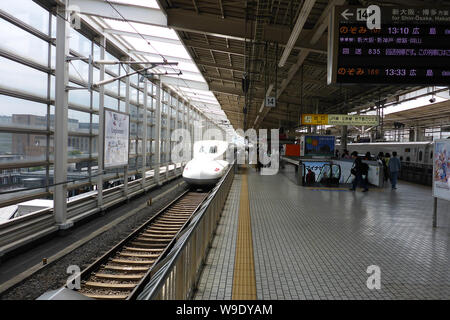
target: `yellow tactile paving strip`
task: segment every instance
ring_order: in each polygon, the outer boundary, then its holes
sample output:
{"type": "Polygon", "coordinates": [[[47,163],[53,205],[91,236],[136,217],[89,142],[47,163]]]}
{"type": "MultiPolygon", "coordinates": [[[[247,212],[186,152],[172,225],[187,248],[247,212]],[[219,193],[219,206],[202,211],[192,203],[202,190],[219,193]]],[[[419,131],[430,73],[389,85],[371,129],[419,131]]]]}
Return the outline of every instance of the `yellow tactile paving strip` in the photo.
{"type": "Polygon", "coordinates": [[[246,172],[243,173],[242,180],[238,224],[237,238],[235,260],[233,281],[232,294],[232,300],[257,300],[256,289],[255,270],[253,248],[250,211],[249,206],[248,181],[246,172]]]}

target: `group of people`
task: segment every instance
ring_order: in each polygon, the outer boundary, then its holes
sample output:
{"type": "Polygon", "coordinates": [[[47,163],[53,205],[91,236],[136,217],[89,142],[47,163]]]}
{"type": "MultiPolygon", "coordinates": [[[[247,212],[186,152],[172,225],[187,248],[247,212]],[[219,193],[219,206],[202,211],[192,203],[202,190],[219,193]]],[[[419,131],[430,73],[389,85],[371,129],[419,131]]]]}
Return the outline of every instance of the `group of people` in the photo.
{"type": "Polygon", "coordinates": [[[390,180],[392,189],[396,189],[397,182],[399,173],[401,169],[401,162],[399,158],[397,157],[397,153],[398,152],[394,151],[391,158],[390,153],[387,153],[383,154],[383,152],[379,152],[378,157],[377,155],[377,160],[381,164],[382,164],[384,171],[384,178],[386,182],[389,178],[390,180]]]}
{"type": "MultiPolygon", "coordinates": [[[[367,163],[362,162],[362,160],[373,160],[370,152],[367,152],[363,158],[358,156],[358,152],[354,151],[350,154],[352,159],[353,157],[354,161],[351,172],[355,177],[353,180],[350,190],[355,191],[357,186],[359,185],[363,188],[363,192],[368,192],[368,173],[369,167],[367,163]]],[[[401,169],[401,162],[397,156],[397,152],[393,151],[392,156],[388,153],[385,154],[382,152],[379,153],[376,159],[383,167],[384,177],[385,181],[390,178],[392,190],[397,189],[396,184],[397,186],[398,175],[401,169]]],[[[348,150],[344,150],[343,157],[341,158],[345,158],[344,155],[348,154],[348,150]]]]}

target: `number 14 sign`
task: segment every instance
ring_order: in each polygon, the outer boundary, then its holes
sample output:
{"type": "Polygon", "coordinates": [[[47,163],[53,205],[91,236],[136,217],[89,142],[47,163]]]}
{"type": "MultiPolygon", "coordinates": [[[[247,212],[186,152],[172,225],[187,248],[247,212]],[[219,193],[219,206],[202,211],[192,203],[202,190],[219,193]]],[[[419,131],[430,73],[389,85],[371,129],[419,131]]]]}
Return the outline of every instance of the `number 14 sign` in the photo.
{"type": "Polygon", "coordinates": [[[265,107],[276,107],[276,98],[272,96],[273,97],[266,97],[265,102],[265,107]]]}

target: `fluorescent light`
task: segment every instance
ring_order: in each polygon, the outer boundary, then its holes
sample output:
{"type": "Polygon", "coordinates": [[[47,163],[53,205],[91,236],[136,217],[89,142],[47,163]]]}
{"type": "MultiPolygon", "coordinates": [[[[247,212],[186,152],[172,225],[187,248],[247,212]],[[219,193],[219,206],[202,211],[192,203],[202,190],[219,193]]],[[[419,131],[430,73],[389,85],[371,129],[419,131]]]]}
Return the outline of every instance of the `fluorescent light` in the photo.
{"type": "Polygon", "coordinates": [[[266,93],[266,96],[268,96],[271,92],[274,86],[274,84],[270,84],[266,93]]]}
{"type": "Polygon", "coordinates": [[[259,111],[259,113],[261,113],[264,107],[265,101],[263,101],[261,107],[259,111]]]}
{"type": "Polygon", "coordinates": [[[300,34],[312,8],[317,0],[306,0],[300,12],[295,25],[291,33],[291,34],[278,65],[280,67],[284,66],[300,34]]]}

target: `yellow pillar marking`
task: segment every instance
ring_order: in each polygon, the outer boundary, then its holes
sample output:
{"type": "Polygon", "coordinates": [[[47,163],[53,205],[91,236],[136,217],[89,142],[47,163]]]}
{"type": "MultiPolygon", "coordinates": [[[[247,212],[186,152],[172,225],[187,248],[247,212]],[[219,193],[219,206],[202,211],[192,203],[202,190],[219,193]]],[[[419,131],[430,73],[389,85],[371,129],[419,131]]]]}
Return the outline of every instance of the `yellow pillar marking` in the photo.
{"type": "Polygon", "coordinates": [[[232,300],[257,300],[256,289],[255,271],[253,249],[250,212],[249,206],[248,183],[246,171],[242,176],[241,194],[240,201],[238,224],[234,271],[232,294],[232,300]]]}

